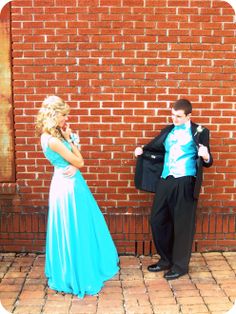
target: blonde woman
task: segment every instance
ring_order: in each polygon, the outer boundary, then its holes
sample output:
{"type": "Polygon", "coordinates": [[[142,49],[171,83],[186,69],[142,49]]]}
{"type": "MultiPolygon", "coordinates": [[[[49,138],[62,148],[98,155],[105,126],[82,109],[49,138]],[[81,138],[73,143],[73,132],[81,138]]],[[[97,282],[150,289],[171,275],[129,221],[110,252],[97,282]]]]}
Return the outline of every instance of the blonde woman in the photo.
{"type": "Polygon", "coordinates": [[[46,252],[45,273],[48,280],[48,284],[51,289],[76,295],[82,299],[85,294],[92,295],[97,294],[103,286],[103,282],[113,277],[119,270],[117,252],[103,216],[96,202],[79,170],[85,164],[81,154],[77,136],[71,131],[67,121],[70,108],[62,99],[56,96],[49,96],[44,101],[37,117],[36,127],[37,133],[41,135],[41,144],[45,156],[54,167],[54,172],[50,186],[49,199],[49,208],[46,243],[46,252]]]}

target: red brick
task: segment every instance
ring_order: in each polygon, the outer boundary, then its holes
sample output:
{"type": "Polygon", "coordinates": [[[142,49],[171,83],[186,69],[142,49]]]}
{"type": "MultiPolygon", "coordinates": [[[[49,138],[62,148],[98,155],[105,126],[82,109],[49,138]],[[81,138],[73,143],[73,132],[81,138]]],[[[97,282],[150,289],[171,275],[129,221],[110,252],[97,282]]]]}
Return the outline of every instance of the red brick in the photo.
{"type": "MultiPolygon", "coordinates": [[[[194,105],[193,120],[210,128],[215,165],[206,171],[199,207],[197,226],[198,249],[235,247],[233,236],[235,221],[229,209],[235,207],[234,140],[233,134],[235,73],[233,63],[235,57],[233,11],[225,2],[193,1],[189,5],[188,1],[127,0],[123,1],[106,0],[80,1],[76,8],[73,0],[58,0],[51,6],[52,0],[37,2],[29,1],[13,2],[11,6],[12,60],[13,90],[16,153],[17,191],[11,206],[4,212],[11,213],[11,219],[1,216],[2,232],[5,222],[15,237],[14,243],[5,245],[10,249],[17,243],[19,251],[24,240],[24,247],[33,247],[32,231],[45,233],[45,209],[47,205],[49,184],[52,168],[48,164],[45,172],[46,163],[34,135],[34,118],[42,100],[49,94],[58,93],[68,101],[73,108],[71,112],[73,127],[79,127],[84,156],[88,162],[82,171],[103,209],[115,216],[118,212],[120,218],[112,222],[116,234],[124,228],[138,244],[138,251],[149,252],[149,240],[144,240],[144,235],[149,233],[147,217],[142,215],[135,217],[144,208],[149,213],[152,201],[152,195],[135,190],[133,180],[135,164],[133,153],[135,146],[147,143],[168,121],[169,110],[167,106],[181,96],[191,99],[194,105]],[[40,211],[43,205],[43,214],[33,216],[32,205],[40,211]],[[25,211],[32,215],[25,218],[19,213],[25,211]],[[132,213],[129,222],[126,212],[132,213]],[[36,181],[35,171],[39,175],[36,181]]],[[[119,250],[127,252],[135,250],[134,242],[119,242],[119,250]]]]}

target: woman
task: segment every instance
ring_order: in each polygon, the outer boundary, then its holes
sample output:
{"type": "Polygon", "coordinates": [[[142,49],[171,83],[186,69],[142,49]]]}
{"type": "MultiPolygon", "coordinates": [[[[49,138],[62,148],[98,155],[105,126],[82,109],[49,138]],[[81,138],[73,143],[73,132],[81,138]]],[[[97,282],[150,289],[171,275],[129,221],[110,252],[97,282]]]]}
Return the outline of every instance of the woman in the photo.
{"type": "Polygon", "coordinates": [[[49,200],[49,209],[46,244],[46,256],[45,273],[48,280],[49,288],[59,291],[76,295],[82,299],[85,294],[92,295],[97,294],[103,286],[103,282],[114,276],[118,271],[118,255],[103,216],[97,204],[79,170],[84,164],[83,158],[79,149],[78,138],[71,130],[69,126],[66,122],[68,119],[69,107],[62,99],[56,96],[49,96],[44,101],[37,117],[36,129],[38,134],[41,134],[41,144],[45,156],[54,167],[54,172],[50,187],[49,200]]]}

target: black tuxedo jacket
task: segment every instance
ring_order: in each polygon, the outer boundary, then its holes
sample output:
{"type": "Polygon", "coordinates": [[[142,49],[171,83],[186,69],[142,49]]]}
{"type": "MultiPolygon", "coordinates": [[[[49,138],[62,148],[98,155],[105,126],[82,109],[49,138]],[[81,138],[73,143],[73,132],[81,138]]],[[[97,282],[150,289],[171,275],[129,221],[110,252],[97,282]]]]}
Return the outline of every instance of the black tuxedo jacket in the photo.
{"type": "MultiPolygon", "coordinates": [[[[163,169],[164,157],[165,153],[164,142],[166,138],[170,132],[174,127],[173,123],[162,130],[161,133],[150,142],[143,147],[143,155],[138,156],[136,165],[135,178],[135,185],[137,189],[139,189],[150,192],[156,192],[156,186],[157,182],[161,175],[163,169]]],[[[194,193],[194,198],[197,199],[200,193],[201,185],[202,183],[203,167],[210,167],[214,161],[210,152],[209,139],[209,130],[196,124],[191,121],[191,130],[193,138],[198,147],[200,143],[207,147],[210,155],[210,161],[207,163],[200,157],[196,156],[197,161],[196,163],[197,167],[195,184],[194,193]]]]}

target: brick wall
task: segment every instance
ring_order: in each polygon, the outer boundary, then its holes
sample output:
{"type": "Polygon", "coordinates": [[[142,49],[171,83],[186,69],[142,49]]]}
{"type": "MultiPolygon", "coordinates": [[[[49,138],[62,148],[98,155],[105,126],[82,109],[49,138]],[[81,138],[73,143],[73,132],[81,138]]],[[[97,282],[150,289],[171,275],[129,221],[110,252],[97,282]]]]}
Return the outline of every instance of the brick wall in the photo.
{"type": "Polygon", "coordinates": [[[235,45],[235,34],[234,11],[226,1],[164,0],[37,0],[11,1],[12,64],[16,162],[16,183],[9,186],[10,191],[1,195],[1,251],[44,251],[48,192],[52,169],[42,154],[38,139],[34,133],[34,119],[41,102],[47,95],[56,94],[65,99],[71,106],[71,124],[80,134],[85,165],[82,171],[107,221],[120,253],[147,254],[154,252],[148,220],[153,195],[138,191],[134,187],[133,180],[135,163],[133,152],[135,146],[149,142],[169,121],[169,105],[181,96],[191,100],[194,106],[193,121],[204,125],[211,130],[211,145],[215,162],[213,166],[205,171],[202,193],[198,204],[197,229],[193,250],[199,251],[216,250],[236,250],[235,230],[236,180],[235,152],[236,148],[235,45]]]}

